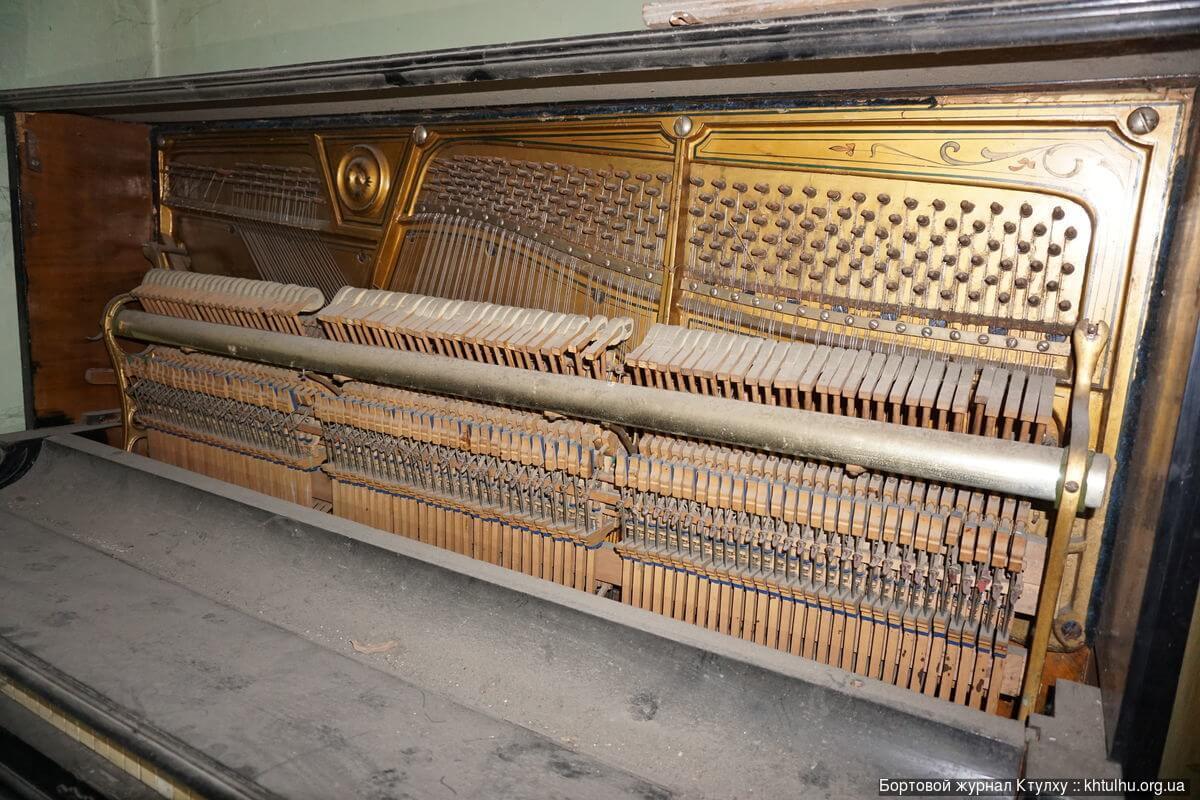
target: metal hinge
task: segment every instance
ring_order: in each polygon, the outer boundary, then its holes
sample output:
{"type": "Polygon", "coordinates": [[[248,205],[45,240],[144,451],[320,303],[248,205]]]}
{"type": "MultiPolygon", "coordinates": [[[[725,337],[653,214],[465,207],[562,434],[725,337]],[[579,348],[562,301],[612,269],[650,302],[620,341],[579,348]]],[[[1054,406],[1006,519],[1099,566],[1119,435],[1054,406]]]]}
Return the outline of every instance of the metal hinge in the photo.
{"type": "Polygon", "coordinates": [[[25,165],[28,170],[34,172],[41,172],[42,166],[39,153],[38,142],[36,135],[28,130],[24,130],[25,165]]]}

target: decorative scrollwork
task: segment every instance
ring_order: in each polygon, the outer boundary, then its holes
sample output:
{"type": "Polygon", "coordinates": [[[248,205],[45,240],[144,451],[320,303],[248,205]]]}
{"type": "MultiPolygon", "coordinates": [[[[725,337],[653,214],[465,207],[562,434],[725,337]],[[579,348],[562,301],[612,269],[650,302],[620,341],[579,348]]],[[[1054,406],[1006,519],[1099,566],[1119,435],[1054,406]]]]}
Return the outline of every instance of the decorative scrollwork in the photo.
{"type": "Polygon", "coordinates": [[[969,167],[996,163],[1015,159],[1015,163],[1008,166],[1009,171],[1035,170],[1039,168],[1047,174],[1060,179],[1069,179],[1078,175],[1087,165],[1084,158],[1079,157],[1079,153],[1097,155],[1096,165],[1116,174],[1112,167],[1097,150],[1075,142],[1059,142],[1011,151],[998,152],[986,146],[980,149],[978,158],[963,158],[958,155],[963,149],[959,141],[947,140],[938,147],[938,158],[931,158],[884,143],[873,143],[870,149],[870,157],[875,158],[881,153],[888,153],[927,164],[969,167]]]}

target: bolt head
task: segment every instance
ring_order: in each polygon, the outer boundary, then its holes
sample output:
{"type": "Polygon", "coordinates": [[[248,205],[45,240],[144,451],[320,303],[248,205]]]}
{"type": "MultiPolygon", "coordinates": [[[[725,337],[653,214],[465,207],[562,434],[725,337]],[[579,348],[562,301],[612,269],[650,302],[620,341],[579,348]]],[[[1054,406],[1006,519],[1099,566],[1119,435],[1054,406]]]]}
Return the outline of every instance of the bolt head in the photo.
{"type": "Polygon", "coordinates": [[[675,119],[673,126],[673,130],[676,135],[681,138],[688,136],[693,131],[693,122],[691,118],[685,115],[681,115],[675,119]]]}
{"type": "Polygon", "coordinates": [[[412,132],[412,141],[417,145],[423,145],[428,139],[429,134],[427,128],[422,125],[417,125],[412,132]]]}
{"type": "Polygon", "coordinates": [[[1061,632],[1063,636],[1069,639],[1079,639],[1083,634],[1083,627],[1075,620],[1066,620],[1061,627],[1061,632]]]}
{"type": "Polygon", "coordinates": [[[1135,109],[1130,113],[1127,119],[1127,125],[1132,132],[1138,135],[1143,135],[1151,132],[1156,128],[1159,123],[1160,119],[1159,113],[1152,107],[1144,106],[1135,109]]]}

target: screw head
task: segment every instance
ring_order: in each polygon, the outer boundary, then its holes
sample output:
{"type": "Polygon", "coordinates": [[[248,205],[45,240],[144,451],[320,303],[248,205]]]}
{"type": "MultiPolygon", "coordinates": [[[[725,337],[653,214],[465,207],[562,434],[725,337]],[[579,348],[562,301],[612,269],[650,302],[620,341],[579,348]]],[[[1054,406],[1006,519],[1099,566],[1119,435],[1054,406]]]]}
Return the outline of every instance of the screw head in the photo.
{"type": "Polygon", "coordinates": [[[417,125],[412,132],[412,141],[417,145],[423,145],[428,139],[429,134],[426,127],[422,125],[417,125]]]}
{"type": "Polygon", "coordinates": [[[1065,638],[1073,640],[1080,638],[1083,634],[1083,629],[1078,621],[1072,619],[1064,622],[1061,626],[1061,633],[1065,638]]]}
{"type": "Polygon", "coordinates": [[[1127,125],[1132,132],[1139,135],[1147,134],[1153,131],[1159,123],[1160,119],[1159,113],[1152,107],[1145,106],[1134,109],[1127,118],[1127,125]]]}
{"type": "Polygon", "coordinates": [[[693,122],[691,118],[685,115],[681,115],[674,120],[673,130],[676,135],[681,138],[688,136],[693,131],[693,122]]]}

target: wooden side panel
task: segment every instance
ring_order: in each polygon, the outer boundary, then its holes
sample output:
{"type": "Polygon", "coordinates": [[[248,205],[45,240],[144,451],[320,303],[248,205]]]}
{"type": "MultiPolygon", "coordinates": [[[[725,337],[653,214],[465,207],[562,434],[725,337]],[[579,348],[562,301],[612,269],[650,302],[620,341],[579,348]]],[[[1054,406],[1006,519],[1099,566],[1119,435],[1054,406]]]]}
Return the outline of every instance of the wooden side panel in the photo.
{"type": "Polygon", "coordinates": [[[152,236],[151,159],[148,126],[69,115],[39,113],[16,115],[20,176],[23,264],[26,277],[34,414],[38,424],[54,424],[77,419],[82,412],[117,407],[119,402],[115,385],[90,385],[84,380],[87,369],[110,366],[103,342],[87,340],[99,332],[99,320],[107,300],[135,286],[148,267],[141,246],[152,236]]]}

